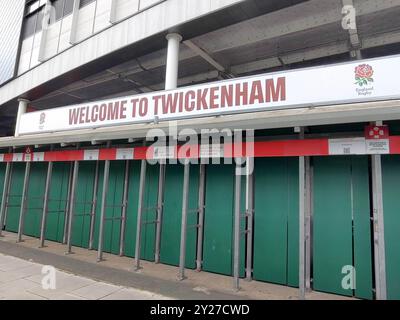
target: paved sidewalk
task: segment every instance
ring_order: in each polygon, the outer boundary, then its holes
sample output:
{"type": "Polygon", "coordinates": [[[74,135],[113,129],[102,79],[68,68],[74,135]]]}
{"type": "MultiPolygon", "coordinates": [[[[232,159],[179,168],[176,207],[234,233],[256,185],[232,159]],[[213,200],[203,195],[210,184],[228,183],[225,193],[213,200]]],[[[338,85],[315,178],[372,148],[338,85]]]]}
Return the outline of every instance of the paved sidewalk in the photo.
{"type": "Polygon", "coordinates": [[[56,270],[56,289],[42,289],[42,279],[47,274],[42,274],[42,269],[43,265],[27,261],[17,258],[0,254],[0,300],[101,300],[162,300],[170,298],[148,292],[105,283],[97,281],[58,270],[56,270]]]}

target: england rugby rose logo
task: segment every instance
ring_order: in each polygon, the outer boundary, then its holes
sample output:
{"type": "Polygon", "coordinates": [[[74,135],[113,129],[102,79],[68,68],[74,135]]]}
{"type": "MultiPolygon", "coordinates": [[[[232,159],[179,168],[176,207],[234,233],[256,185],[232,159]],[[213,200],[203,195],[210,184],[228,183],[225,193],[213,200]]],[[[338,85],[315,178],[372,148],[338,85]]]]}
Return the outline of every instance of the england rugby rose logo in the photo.
{"type": "Polygon", "coordinates": [[[362,87],[362,86],[367,85],[372,82],[374,82],[373,75],[374,75],[374,71],[372,67],[367,64],[363,64],[358,66],[355,68],[355,75],[356,83],[354,84],[357,84],[362,87]]]}

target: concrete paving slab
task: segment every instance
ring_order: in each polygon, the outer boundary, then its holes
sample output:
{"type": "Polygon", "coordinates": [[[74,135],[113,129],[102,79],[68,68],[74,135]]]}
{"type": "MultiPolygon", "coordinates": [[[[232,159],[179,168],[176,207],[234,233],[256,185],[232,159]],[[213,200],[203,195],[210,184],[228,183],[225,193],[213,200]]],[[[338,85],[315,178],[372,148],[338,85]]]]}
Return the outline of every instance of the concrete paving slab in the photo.
{"type": "Polygon", "coordinates": [[[108,284],[99,282],[83,287],[79,289],[77,289],[71,292],[72,294],[80,296],[84,298],[92,300],[96,299],[100,299],[105,297],[120,290],[120,287],[113,285],[108,284]]]}

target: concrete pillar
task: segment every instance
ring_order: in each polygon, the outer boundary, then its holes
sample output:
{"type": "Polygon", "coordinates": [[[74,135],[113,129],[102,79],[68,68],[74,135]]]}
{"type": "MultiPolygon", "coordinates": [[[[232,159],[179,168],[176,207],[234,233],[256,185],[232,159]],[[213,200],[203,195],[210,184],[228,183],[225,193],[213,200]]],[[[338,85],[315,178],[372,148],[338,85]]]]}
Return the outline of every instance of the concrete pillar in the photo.
{"type": "Polygon", "coordinates": [[[24,99],[20,98],[22,99],[18,99],[19,104],[18,109],[15,128],[15,137],[18,137],[19,135],[20,120],[22,115],[26,113],[29,101],[29,100],[24,99]]]}
{"type": "Polygon", "coordinates": [[[177,88],[178,80],[179,51],[180,43],[183,37],[176,33],[172,33],[165,36],[168,41],[168,47],[166,67],[166,72],[165,89],[168,90],[177,88]]]}

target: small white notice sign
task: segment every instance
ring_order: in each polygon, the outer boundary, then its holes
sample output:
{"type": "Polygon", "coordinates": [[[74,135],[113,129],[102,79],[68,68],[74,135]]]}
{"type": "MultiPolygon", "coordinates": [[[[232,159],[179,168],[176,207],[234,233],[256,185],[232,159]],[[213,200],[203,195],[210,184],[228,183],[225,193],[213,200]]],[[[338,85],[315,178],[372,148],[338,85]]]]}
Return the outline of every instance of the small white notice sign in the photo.
{"type": "Polygon", "coordinates": [[[156,159],[173,159],[175,156],[175,148],[172,146],[163,147],[157,146],[159,147],[154,147],[153,158],[156,159]]]}
{"type": "Polygon", "coordinates": [[[36,162],[43,162],[44,160],[44,152],[34,152],[33,155],[33,161],[36,162]]]}
{"type": "Polygon", "coordinates": [[[359,155],[366,154],[366,143],[365,138],[346,138],[342,139],[329,139],[329,154],[332,155],[359,155]]]}
{"type": "Polygon", "coordinates": [[[91,161],[98,160],[99,158],[99,151],[98,149],[96,150],[85,150],[84,153],[84,160],[87,161],[91,161]]]}
{"type": "Polygon", "coordinates": [[[213,144],[211,145],[201,145],[200,150],[200,157],[203,158],[222,158],[224,155],[224,146],[220,144],[213,144]]]}
{"type": "Polygon", "coordinates": [[[389,154],[390,152],[390,146],[389,139],[368,139],[367,138],[366,143],[367,154],[389,154]]]}
{"type": "Polygon", "coordinates": [[[134,148],[120,148],[116,150],[116,159],[119,160],[133,160],[134,158],[134,148]]]}
{"type": "Polygon", "coordinates": [[[22,162],[23,160],[23,155],[25,154],[21,153],[13,153],[13,162],[22,162]]]}
{"type": "Polygon", "coordinates": [[[4,154],[0,154],[0,162],[4,162],[4,154]]]}

